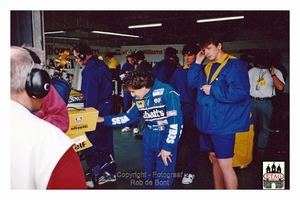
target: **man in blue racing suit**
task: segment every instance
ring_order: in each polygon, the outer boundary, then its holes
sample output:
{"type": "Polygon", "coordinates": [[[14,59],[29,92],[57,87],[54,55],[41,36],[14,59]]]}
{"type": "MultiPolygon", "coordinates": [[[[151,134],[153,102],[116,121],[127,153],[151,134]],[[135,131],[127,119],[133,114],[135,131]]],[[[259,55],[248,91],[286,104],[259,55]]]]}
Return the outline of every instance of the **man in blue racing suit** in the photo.
{"type": "Polygon", "coordinates": [[[111,115],[102,117],[98,117],[98,122],[104,122],[105,125],[115,127],[130,125],[142,117],[144,118],[147,126],[143,134],[143,157],[145,172],[145,184],[148,189],[170,189],[176,175],[175,170],[177,151],[178,142],[180,138],[183,125],[179,94],[169,85],[154,79],[150,72],[144,71],[136,70],[126,74],[125,78],[123,80],[123,89],[129,91],[133,97],[133,105],[127,112],[116,115],[111,115]]]}

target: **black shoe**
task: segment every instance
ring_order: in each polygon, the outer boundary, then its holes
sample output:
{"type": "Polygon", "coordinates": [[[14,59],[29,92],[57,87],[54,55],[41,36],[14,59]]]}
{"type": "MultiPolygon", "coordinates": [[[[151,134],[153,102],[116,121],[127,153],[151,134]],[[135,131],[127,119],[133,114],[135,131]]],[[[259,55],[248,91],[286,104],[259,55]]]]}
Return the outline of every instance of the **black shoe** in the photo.
{"type": "Polygon", "coordinates": [[[136,139],[141,140],[143,136],[141,134],[137,134],[133,137],[136,139]]]}

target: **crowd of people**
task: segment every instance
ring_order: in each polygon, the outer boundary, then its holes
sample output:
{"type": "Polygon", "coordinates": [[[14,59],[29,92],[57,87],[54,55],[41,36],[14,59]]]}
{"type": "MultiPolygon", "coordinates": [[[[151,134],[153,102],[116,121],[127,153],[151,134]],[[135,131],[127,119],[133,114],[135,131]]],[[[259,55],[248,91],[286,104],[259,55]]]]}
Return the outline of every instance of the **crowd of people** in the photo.
{"type": "Polygon", "coordinates": [[[81,43],[73,47],[72,52],[77,63],[83,65],[81,91],[84,98],[84,107],[93,107],[99,111],[96,129],[86,134],[93,146],[83,150],[91,176],[87,181],[77,154],[72,147],[73,143],[66,135],[68,124],[67,107],[50,83],[50,77],[43,68],[43,51],[29,46],[11,47],[11,111],[13,120],[11,120],[11,189],[84,189],[109,182],[117,182],[116,171],[117,161],[107,166],[104,172],[98,170],[114,157],[113,127],[123,127],[122,132],[133,131],[135,139],[141,139],[143,144],[143,159],[146,182],[158,180],[159,184],[147,185],[148,189],[171,189],[175,177],[159,176],[160,173],[175,173],[177,154],[184,146],[188,148],[188,158],[182,179],[182,184],[192,184],[198,169],[200,151],[207,152],[211,162],[215,189],[238,189],[238,180],[232,164],[236,133],[248,131],[252,120],[255,128],[255,153],[263,154],[267,146],[270,124],[273,108],[271,99],[276,95],[276,91],[283,91],[285,82],[282,73],[276,66],[269,52],[260,52],[254,59],[252,68],[248,69],[249,63],[223,51],[223,41],[215,34],[208,34],[207,37],[202,37],[199,43],[188,43],[181,49],[185,64],[180,66],[176,48],[169,47],[165,49],[164,58],[153,66],[146,60],[143,51],[127,52],[126,61],[122,66],[111,53],[105,54],[106,62],[97,58],[93,53],[89,45],[81,43]],[[111,95],[113,90],[112,79],[118,81],[119,89],[123,88],[123,112],[115,115],[111,113],[113,103],[111,95]]]}

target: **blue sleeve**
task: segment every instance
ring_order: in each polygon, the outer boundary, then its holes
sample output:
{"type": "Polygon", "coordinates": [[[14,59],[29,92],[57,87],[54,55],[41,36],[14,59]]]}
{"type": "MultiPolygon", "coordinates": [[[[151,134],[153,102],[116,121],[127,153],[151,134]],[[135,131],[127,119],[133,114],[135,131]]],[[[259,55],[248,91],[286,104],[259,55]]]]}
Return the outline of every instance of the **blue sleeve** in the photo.
{"type": "Polygon", "coordinates": [[[112,115],[104,116],[104,124],[111,127],[117,127],[126,126],[131,124],[137,121],[141,116],[141,115],[138,109],[134,103],[133,106],[126,112],[121,113],[117,115],[112,115]]]}
{"type": "Polygon", "coordinates": [[[168,126],[166,126],[166,135],[162,142],[162,149],[166,150],[167,151],[172,151],[172,150],[177,144],[180,138],[183,126],[182,111],[181,113],[180,102],[180,98],[178,94],[174,91],[170,91],[166,96],[165,101],[166,99],[166,112],[167,114],[168,126]]]}
{"type": "Polygon", "coordinates": [[[195,64],[197,63],[193,62],[188,70],[187,79],[188,86],[191,88],[197,88],[200,80],[202,78],[206,78],[202,75],[205,73],[200,74],[202,73],[199,72],[203,71],[204,65],[200,64],[195,64]]]}

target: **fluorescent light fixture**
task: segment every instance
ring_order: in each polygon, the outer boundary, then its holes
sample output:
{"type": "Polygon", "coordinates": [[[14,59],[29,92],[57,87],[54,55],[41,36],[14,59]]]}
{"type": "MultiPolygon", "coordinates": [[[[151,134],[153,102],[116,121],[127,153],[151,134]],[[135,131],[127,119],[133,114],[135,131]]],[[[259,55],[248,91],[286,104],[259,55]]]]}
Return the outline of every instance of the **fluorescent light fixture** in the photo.
{"type": "Polygon", "coordinates": [[[66,31],[53,31],[51,32],[44,32],[44,34],[55,34],[62,33],[66,33],[66,31]]]}
{"type": "Polygon", "coordinates": [[[92,33],[104,34],[109,35],[121,36],[128,37],[140,38],[140,36],[134,35],[125,34],[117,33],[110,32],[98,31],[92,31],[92,33]]]}
{"type": "Polygon", "coordinates": [[[140,28],[155,27],[162,26],[162,23],[154,23],[156,24],[151,24],[137,25],[128,26],[129,29],[140,28]]]}
{"type": "Polygon", "coordinates": [[[218,18],[207,19],[203,19],[197,20],[197,23],[211,22],[216,21],[220,21],[231,20],[242,19],[245,17],[243,16],[236,16],[232,17],[228,17],[218,18]]]}
{"type": "Polygon", "coordinates": [[[46,38],[60,39],[64,39],[73,40],[80,40],[80,38],[64,37],[58,37],[46,36],[46,38]]]}

